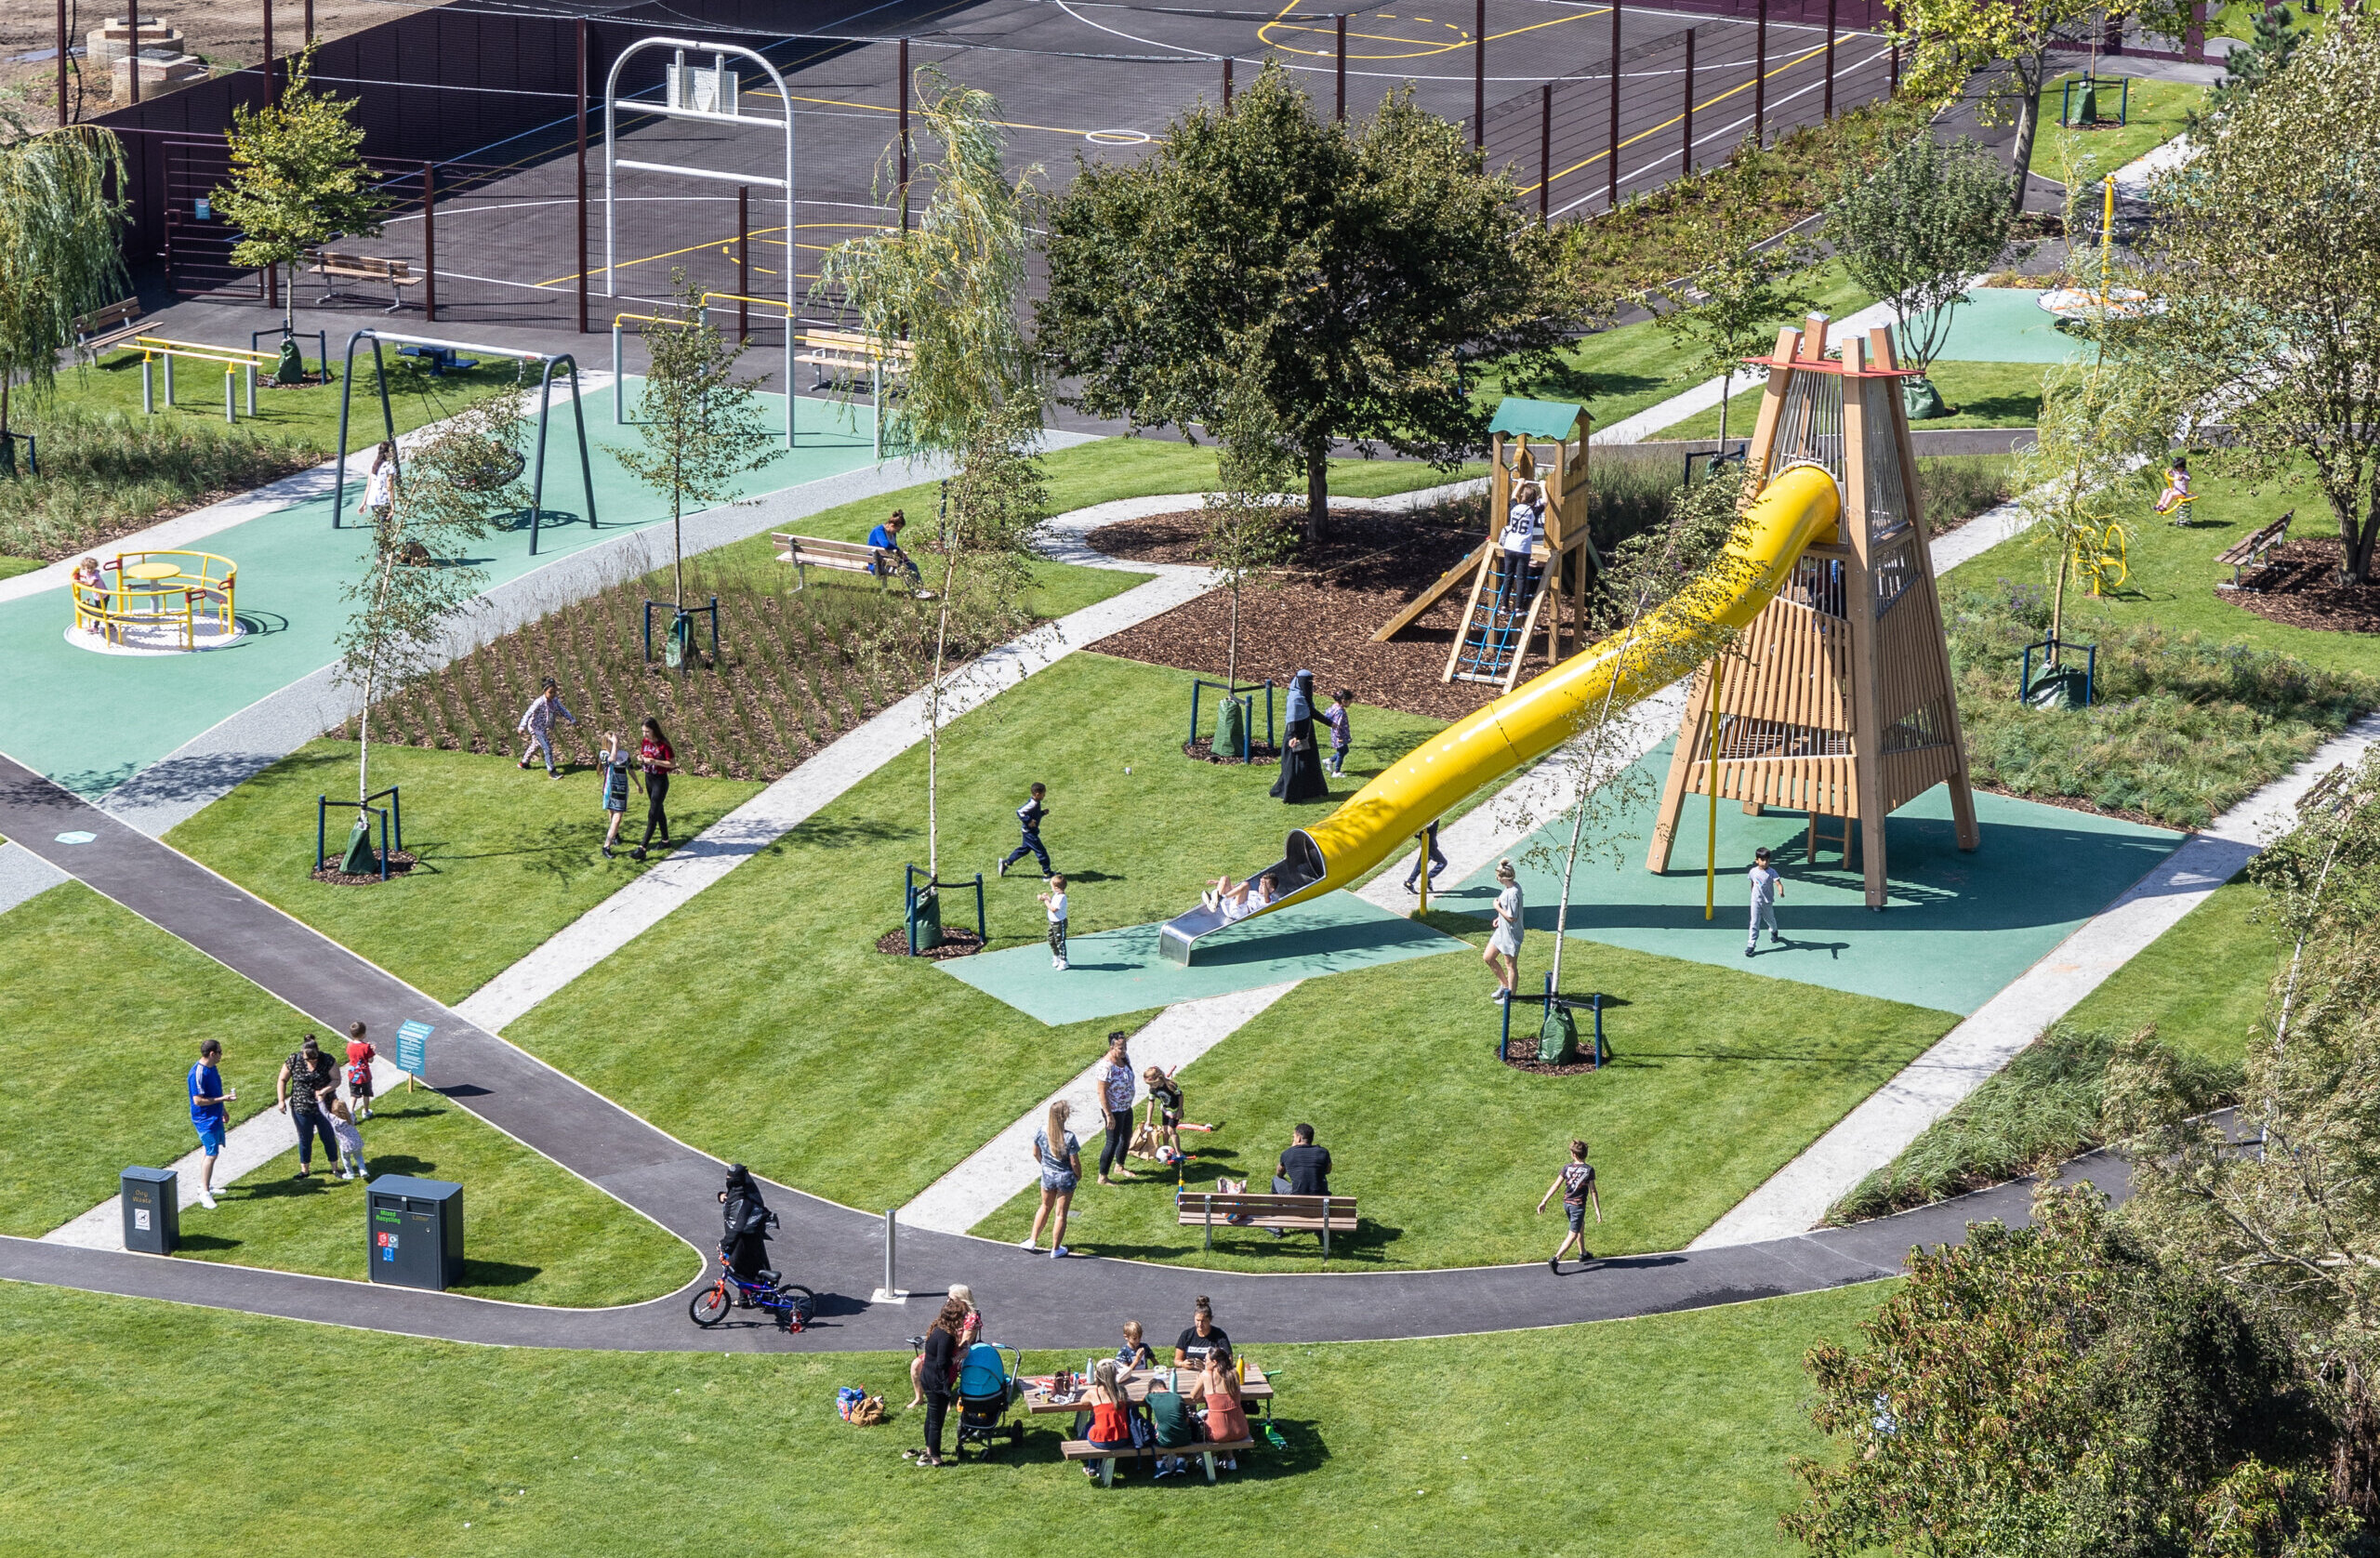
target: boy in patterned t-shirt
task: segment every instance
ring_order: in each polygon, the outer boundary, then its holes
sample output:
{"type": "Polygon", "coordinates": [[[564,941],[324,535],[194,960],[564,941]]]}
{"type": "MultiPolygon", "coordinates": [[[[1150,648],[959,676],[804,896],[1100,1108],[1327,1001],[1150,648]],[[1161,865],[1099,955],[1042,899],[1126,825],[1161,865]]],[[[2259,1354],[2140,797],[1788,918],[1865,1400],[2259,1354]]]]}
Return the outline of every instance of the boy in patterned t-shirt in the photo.
{"type": "Polygon", "coordinates": [[[1573,1140],[1569,1144],[1570,1162],[1562,1167],[1536,1209],[1540,1216],[1555,1192],[1561,1192],[1569,1229],[1562,1244],[1548,1261],[1549,1269],[1559,1274],[1559,1261],[1576,1239],[1581,1261],[1594,1259],[1583,1240],[1584,1213],[1591,1200],[1599,1225],[1603,1221],[1594,1168],[1588,1162],[1588,1145],[1583,1140],[1573,1140]]]}

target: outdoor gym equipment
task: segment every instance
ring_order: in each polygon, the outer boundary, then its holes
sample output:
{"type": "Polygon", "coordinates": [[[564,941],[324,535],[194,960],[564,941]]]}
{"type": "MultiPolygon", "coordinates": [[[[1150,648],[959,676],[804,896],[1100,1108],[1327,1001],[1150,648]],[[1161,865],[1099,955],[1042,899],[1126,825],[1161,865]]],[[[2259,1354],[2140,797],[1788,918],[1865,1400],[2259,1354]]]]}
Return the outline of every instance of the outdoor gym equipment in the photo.
{"type": "MultiPolygon", "coordinates": [[[[1317,825],[1291,831],[1274,873],[1286,891],[1250,918],[1351,884],[1471,794],[1558,748],[1593,720],[1643,701],[1674,681],[1674,645],[1701,641],[1712,627],[1742,630],[1721,698],[1709,665],[1695,675],[1646,865],[1665,871],[1685,797],[1691,792],[1859,821],[1867,904],[1884,905],[1886,813],[1946,782],[1960,848],[1977,849],[1979,838],[1927,538],[1916,521],[1922,499],[1888,329],[1845,338],[1839,360],[1826,356],[1828,320],[1814,313],[1801,329],[1781,330],[1773,356],[1754,361],[1768,376],[1748,465],[1758,483],[1707,589],[1682,591],[1631,629],[1608,637],[1433,736],[1317,825]],[[1700,738],[1715,704],[1721,735],[1714,763],[1700,738]]],[[[1186,965],[1196,942],[1223,924],[1201,906],[1161,930],[1160,955],[1186,965]]]]}
{"type": "Polygon", "coordinates": [[[603,101],[604,294],[617,297],[617,170],[622,168],[744,185],[760,185],[780,189],[785,199],[788,261],[785,266],[787,332],[786,353],[786,443],[789,449],[795,444],[794,337],[791,323],[796,305],[798,268],[791,260],[795,230],[795,128],[791,107],[794,99],[784,77],[763,55],[743,46],[654,35],[631,43],[615,59],[605,80],[603,101]],[[655,47],[677,51],[666,75],[664,100],[631,102],[631,112],[719,125],[783,130],[783,177],[620,157],[616,126],[621,73],[632,58],[655,47]],[[750,60],[768,75],[786,112],[775,119],[740,113],[740,80],[726,63],[730,55],[750,60]],[[686,64],[687,50],[709,55],[714,62],[708,70],[686,64]]]}
{"type": "Polygon", "coordinates": [[[532,362],[542,363],[531,510],[529,554],[536,555],[542,517],[542,498],[552,379],[557,365],[567,366],[582,469],[587,522],[591,529],[599,527],[581,388],[573,354],[554,354],[367,329],[350,335],[344,361],[333,512],[334,529],[341,528],[353,382],[352,362],[357,341],[371,339],[383,418],[385,440],[395,452],[395,472],[401,479],[403,454],[397,439],[381,347],[383,342],[479,352],[524,363],[532,362]]]}
{"type": "Polygon", "coordinates": [[[239,635],[234,605],[236,565],[226,557],[193,550],[132,550],[116,555],[101,571],[115,574],[114,585],[73,586],[73,627],[120,647],[192,652],[203,637],[222,643],[239,635]]]}
{"type": "Polygon", "coordinates": [[[1470,577],[1471,592],[1441,679],[1488,682],[1512,691],[1549,595],[1554,608],[1545,618],[1545,652],[1549,665],[1560,663],[1562,596],[1571,598],[1570,638],[1575,653],[1584,623],[1584,598],[1590,566],[1599,573],[1604,563],[1589,535],[1587,519],[1588,416],[1578,404],[1504,397],[1492,420],[1486,537],[1480,546],[1403,608],[1373,635],[1372,642],[1386,642],[1470,577]],[[1544,538],[1517,571],[1506,565],[1500,539],[1517,481],[1538,481],[1544,495],[1544,538]]]}
{"type": "Polygon", "coordinates": [[[225,367],[224,411],[226,423],[236,423],[235,394],[245,377],[246,415],[256,416],[256,382],[258,371],[276,362],[278,356],[239,349],[178,341],[145,335],[135,337],[130,345],[141,351],[143,415],[155,415],[153,366],[162,361],[165,404],[173,407],[175,392],[173,364],[177,358],[221,363],[225,367]]]}

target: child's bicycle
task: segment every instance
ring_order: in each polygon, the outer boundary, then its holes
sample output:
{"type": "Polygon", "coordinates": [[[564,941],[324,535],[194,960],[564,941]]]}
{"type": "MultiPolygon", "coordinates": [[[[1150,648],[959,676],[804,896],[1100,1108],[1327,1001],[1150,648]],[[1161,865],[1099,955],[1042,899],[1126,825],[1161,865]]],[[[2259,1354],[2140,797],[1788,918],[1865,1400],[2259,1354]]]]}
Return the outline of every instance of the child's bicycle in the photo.
{"type": "Polygon", "coordinates": [[[689,1302],[690,1318],[698,1326],[709,1329],[724,1321],[739,1299],[772,1314],[780,1327],[793,1333],[806,1329],[814,1317],[815,1306],[813,1291],[803,1286],[781,1282],[779,1273],[763,1270],[753,1282],[735,1275],[726,1264],[726,1253],[722,1250],[721,1274],[711,1286],[697,1290],[689,1302]]]}

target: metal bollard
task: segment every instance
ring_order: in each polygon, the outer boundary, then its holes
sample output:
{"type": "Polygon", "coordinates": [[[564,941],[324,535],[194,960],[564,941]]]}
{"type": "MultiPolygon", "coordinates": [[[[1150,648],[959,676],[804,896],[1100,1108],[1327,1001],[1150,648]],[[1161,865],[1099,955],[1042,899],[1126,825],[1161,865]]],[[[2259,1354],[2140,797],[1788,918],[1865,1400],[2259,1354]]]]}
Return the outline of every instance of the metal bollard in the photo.
{"type": "Polygon", "coordinates": [[[909,1295],[897,1287],[896,1269],[897,1213],[889,1208],[883,1214],[884,1246],[884,1262],[883,1284],[871,1297],[870,1302],[903,1303],[909,1295]]]}
{"type": "Polygon", "coordinates": [[[253,362],[245,365],[245,412],[252,419],[257,414],[256,398],[257,366],[253,362]]]}
{"type": "Polygon", "coordinates": [[[143,415],[153,415],[155,410],[154,397],[153,357],[145,353],[141,365],[143,415]]]}
{"type": "Polygon", "coordinates": [[[237,373],[234,367],[227,363],[224,384],[224,410],[227,424],[236,425],[236,390],[237,373]]]}
{"type": "Polygon", "coordinates": [[[623,325],[615,320],[612,332],[612,363],[614,380],[615,419],[615,425],[625,425],[625,380],[623,369],[623,325]]]}
{"type": "Polygon", "coordinates": [[[175,403],[174,393],[173,354],[167,351],[162,355],[165,404],[171,408],[175,403]]]}

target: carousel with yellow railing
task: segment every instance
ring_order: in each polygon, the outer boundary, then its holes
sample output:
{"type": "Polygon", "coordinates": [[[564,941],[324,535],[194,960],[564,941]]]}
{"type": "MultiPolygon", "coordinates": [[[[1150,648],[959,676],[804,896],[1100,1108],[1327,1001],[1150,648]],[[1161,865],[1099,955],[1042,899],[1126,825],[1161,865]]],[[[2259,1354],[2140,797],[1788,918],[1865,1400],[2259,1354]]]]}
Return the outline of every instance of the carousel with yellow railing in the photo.
{"type": "Polygon", "coordinates": [[[67,634],[69,641],[107,654],[182,654],[220,647],[243,636],[235,607],[236,565],[227,558],[199,550],[127,550],[97,566],[78,568],[73,587],[73,622],[67,634]]]}

